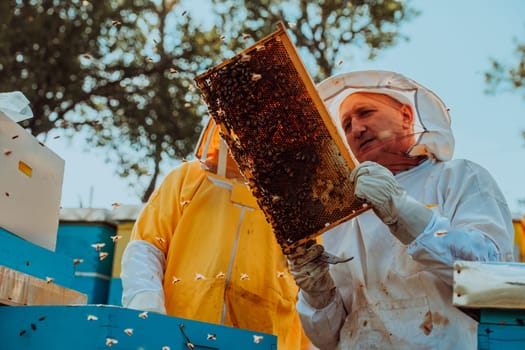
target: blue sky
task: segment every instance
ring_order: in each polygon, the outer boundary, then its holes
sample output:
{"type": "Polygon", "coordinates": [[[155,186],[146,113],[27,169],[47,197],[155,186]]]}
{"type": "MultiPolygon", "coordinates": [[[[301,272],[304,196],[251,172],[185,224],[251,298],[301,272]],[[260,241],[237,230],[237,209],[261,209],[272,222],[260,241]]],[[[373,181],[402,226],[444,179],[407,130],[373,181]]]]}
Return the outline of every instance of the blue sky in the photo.
{"type": "MultiPolygon", "coordinates": [[[[478,163],[490,171],[500,186],[515,216],[525,215],[525,205],[518,203],[519,199],[525,200],[525,139],[520,135],[525,128],[525,98],[518,93],[501,93],[493,96],[485,94],[484,73],[490,65],[490,57],[511,63],[516,61],[513,55],[515,38],[525,43],[525,1],[517,0],[490,1],[486,0],[440,0],[436,1],[413,1],[414,5],[422,12],[420,16],[403,26],[401,31],[411,39],[384,51],[372,62],[354,52],[354,58],[337,67],[339,71],[374,69],[382,69],[400,72],[431,89],[441,97],[451,110],[452,127],[456,140],[455,158],[466,158],[478,163]]],[[[72,143],[64,138],[55,139],[51,136],[46,144],[66,161],[62,194],[62,207],[79,207],[80,203],[85,207],[110,208],[113,201],[125,204],[139,204],[138,197],[125,181],[114,175],[112,167],[103,162],[103,155],[100,150],[85,152],[82,140],[77,138],[72,143]]]]}

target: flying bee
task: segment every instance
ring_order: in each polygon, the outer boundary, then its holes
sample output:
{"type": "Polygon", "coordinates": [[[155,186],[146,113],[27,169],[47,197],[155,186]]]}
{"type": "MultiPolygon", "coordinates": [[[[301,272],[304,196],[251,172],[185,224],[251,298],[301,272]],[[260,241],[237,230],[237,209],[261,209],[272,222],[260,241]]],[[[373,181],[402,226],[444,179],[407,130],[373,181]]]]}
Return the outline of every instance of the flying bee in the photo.
{"type": "Polygon", "coordinates": [[[104,247],[107,244],[103,243],[97,243],[90,245],[94,248],[95,248],[96,251],[100,251],[100,249],[104,247]]]}
{"type": "Polygon", "coordinates": [[[196,273],[195,276],[195,280],[202,280],[206,279],[205,276],[199,273],[196,273]]]}
{"type": "Polygon", "coordinates": [[[253,335],[254,343],[258,344],[259,343],[263,340],[263,336],[255,335],[253,335]]]}
{"type": "Polygon", "coordinates": [[[105,259],[109,254],[108,252],[100,252],[99,255],[99,260],[101,261],[105,259]]]}
{"type": "Polygon", "coordinates": [[[53,282],[54,280],[54,278],[52,277],[46,277],[46,283],[49,284],[53,282]]]}
{"type": "Polygon", "coordinates": [[[119,342],[115,339],[111,338],[106,338],[106,346],[110,347],[111,346],[118,343],[119,342]]]}
{"type": "Polygon", "coordinates": [[[83,262],[84,260],[80,258],[76,258],[73,260],[73,264],[76,265],[77,265],[83,262]]]}
{"type": "Polygon", "coordinates": [[[216,340],[216,334],[208,334],[207,337],[208,340],[216,340]]]}
{"type": "Polygon", "coordinates": [[[220,272],[216,275],[216,278],[224,278],[225,276],[225,275],[222,271],[220,272]]]}
{"type": "Polygon", "coordinates": [[[94,321],[98,320],[98,317],[94,315],[88,315],[87,318],[88,321],[94,321]]]}
{"type": "Polygon", "coordinates": [[[138,317],[142,318],[143,319],[149,318],[148,317],[148,313],[149,312],[145,311],[141,313],[139,313],[138,317]]]}
{"type": "Polygon", "coordinates": [[[173,276],[172,280],[172,284],[174,284],[180,281],[180,279],[175,276],[173,276]]]}
{"type": "Polygon", "coordinates": [[[240,277],[241,280],[244,280],[249,279],[248,275],[246,273],[242,273],[240,277]]]}
{"type": "Polygon", "coordinates": [[[128,328],[123,331],[129,336],[132,336],[133,334],[133,330],[132,328],[128,328]]]}
{"type": "Polygon", "coordinates": [[[113,235],[115,236],[110,236],[110,238],[111,238],[113,242],[117,242],[118,240],[122,238],[122,236],[120,235],[113,235]]]}

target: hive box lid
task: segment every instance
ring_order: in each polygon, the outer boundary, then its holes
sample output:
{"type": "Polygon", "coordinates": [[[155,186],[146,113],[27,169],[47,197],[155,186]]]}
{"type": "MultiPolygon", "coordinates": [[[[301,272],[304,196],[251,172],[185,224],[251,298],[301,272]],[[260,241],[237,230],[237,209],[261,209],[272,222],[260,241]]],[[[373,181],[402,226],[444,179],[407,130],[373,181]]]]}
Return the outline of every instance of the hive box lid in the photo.
{"type": "Polygon", "coordinates": [[[0,331],[3,349],[45,349],[64,350],[75,349],[79,350],[106,349],[175,349],[256,350],[277,350],[277,339],[275,335],[158,314],[105,305],[90,305],[58,306],[13,306],[0,308],[0,317],[2,321],[0,331]]]}
{"type": "Polygon", "coordinates": [[[508,262],[456,261],[454,265],[453,283],[453,305],[460,307],[484,309],[488,308],[503,309],[525,309],[525,263],[508,262]]]}
{"type": "Polygon", "coordinates": [[[0,111],[0,178],[2,179],[0,187],[0,227],[26,240],[50,250],[54,251],[56,243],[65,162],[57,155],[5,114],[0,111]]]}

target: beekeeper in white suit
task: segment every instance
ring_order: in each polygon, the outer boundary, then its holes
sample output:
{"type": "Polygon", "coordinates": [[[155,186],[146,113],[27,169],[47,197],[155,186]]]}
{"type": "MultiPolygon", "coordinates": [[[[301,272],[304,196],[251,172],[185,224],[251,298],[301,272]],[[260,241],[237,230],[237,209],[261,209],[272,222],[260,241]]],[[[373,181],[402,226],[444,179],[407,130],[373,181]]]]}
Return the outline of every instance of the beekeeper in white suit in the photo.
{"type": "Polygon", "coordinates": [[[512,261],[513,229],[510,211],[500,190],[490,174],[478,164],[462,159],[452,160],[454,141],[450,126],[450,117],[444,104],[434,93],[410,79],[396,73],[384,71],[362,71],[334,76],[321,83],[318,88],[331,114],[340,128],[358,165],[351,173],[355,196],[371,203],[372,209],[322,235],[323,246],[316,244],[306,245],[288,257],[291,271],[301,290],[297,306],[305,332],[315,345],[323,349],[477,349],[477,322],[452,305],[452,286],[453,264],[455,260],[490,261],[512,261]],[[328,252],[344,258],[354,257],[352,261],[330,266],[319,258],[324,248],[328,252]]]}

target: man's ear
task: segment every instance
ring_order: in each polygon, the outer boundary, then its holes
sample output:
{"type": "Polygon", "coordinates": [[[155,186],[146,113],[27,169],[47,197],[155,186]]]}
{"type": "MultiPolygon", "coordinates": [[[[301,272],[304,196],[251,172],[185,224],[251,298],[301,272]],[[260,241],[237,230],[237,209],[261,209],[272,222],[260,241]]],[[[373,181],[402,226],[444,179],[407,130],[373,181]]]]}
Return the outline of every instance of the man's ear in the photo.
{"type": "Polygon", "coordinates": [[[413,128],[414,115],[412,107],[408,104],[403,104],[400,109],[400,111],[403,117],[403,122],[405,127],[409,128],[413,128]]]}

